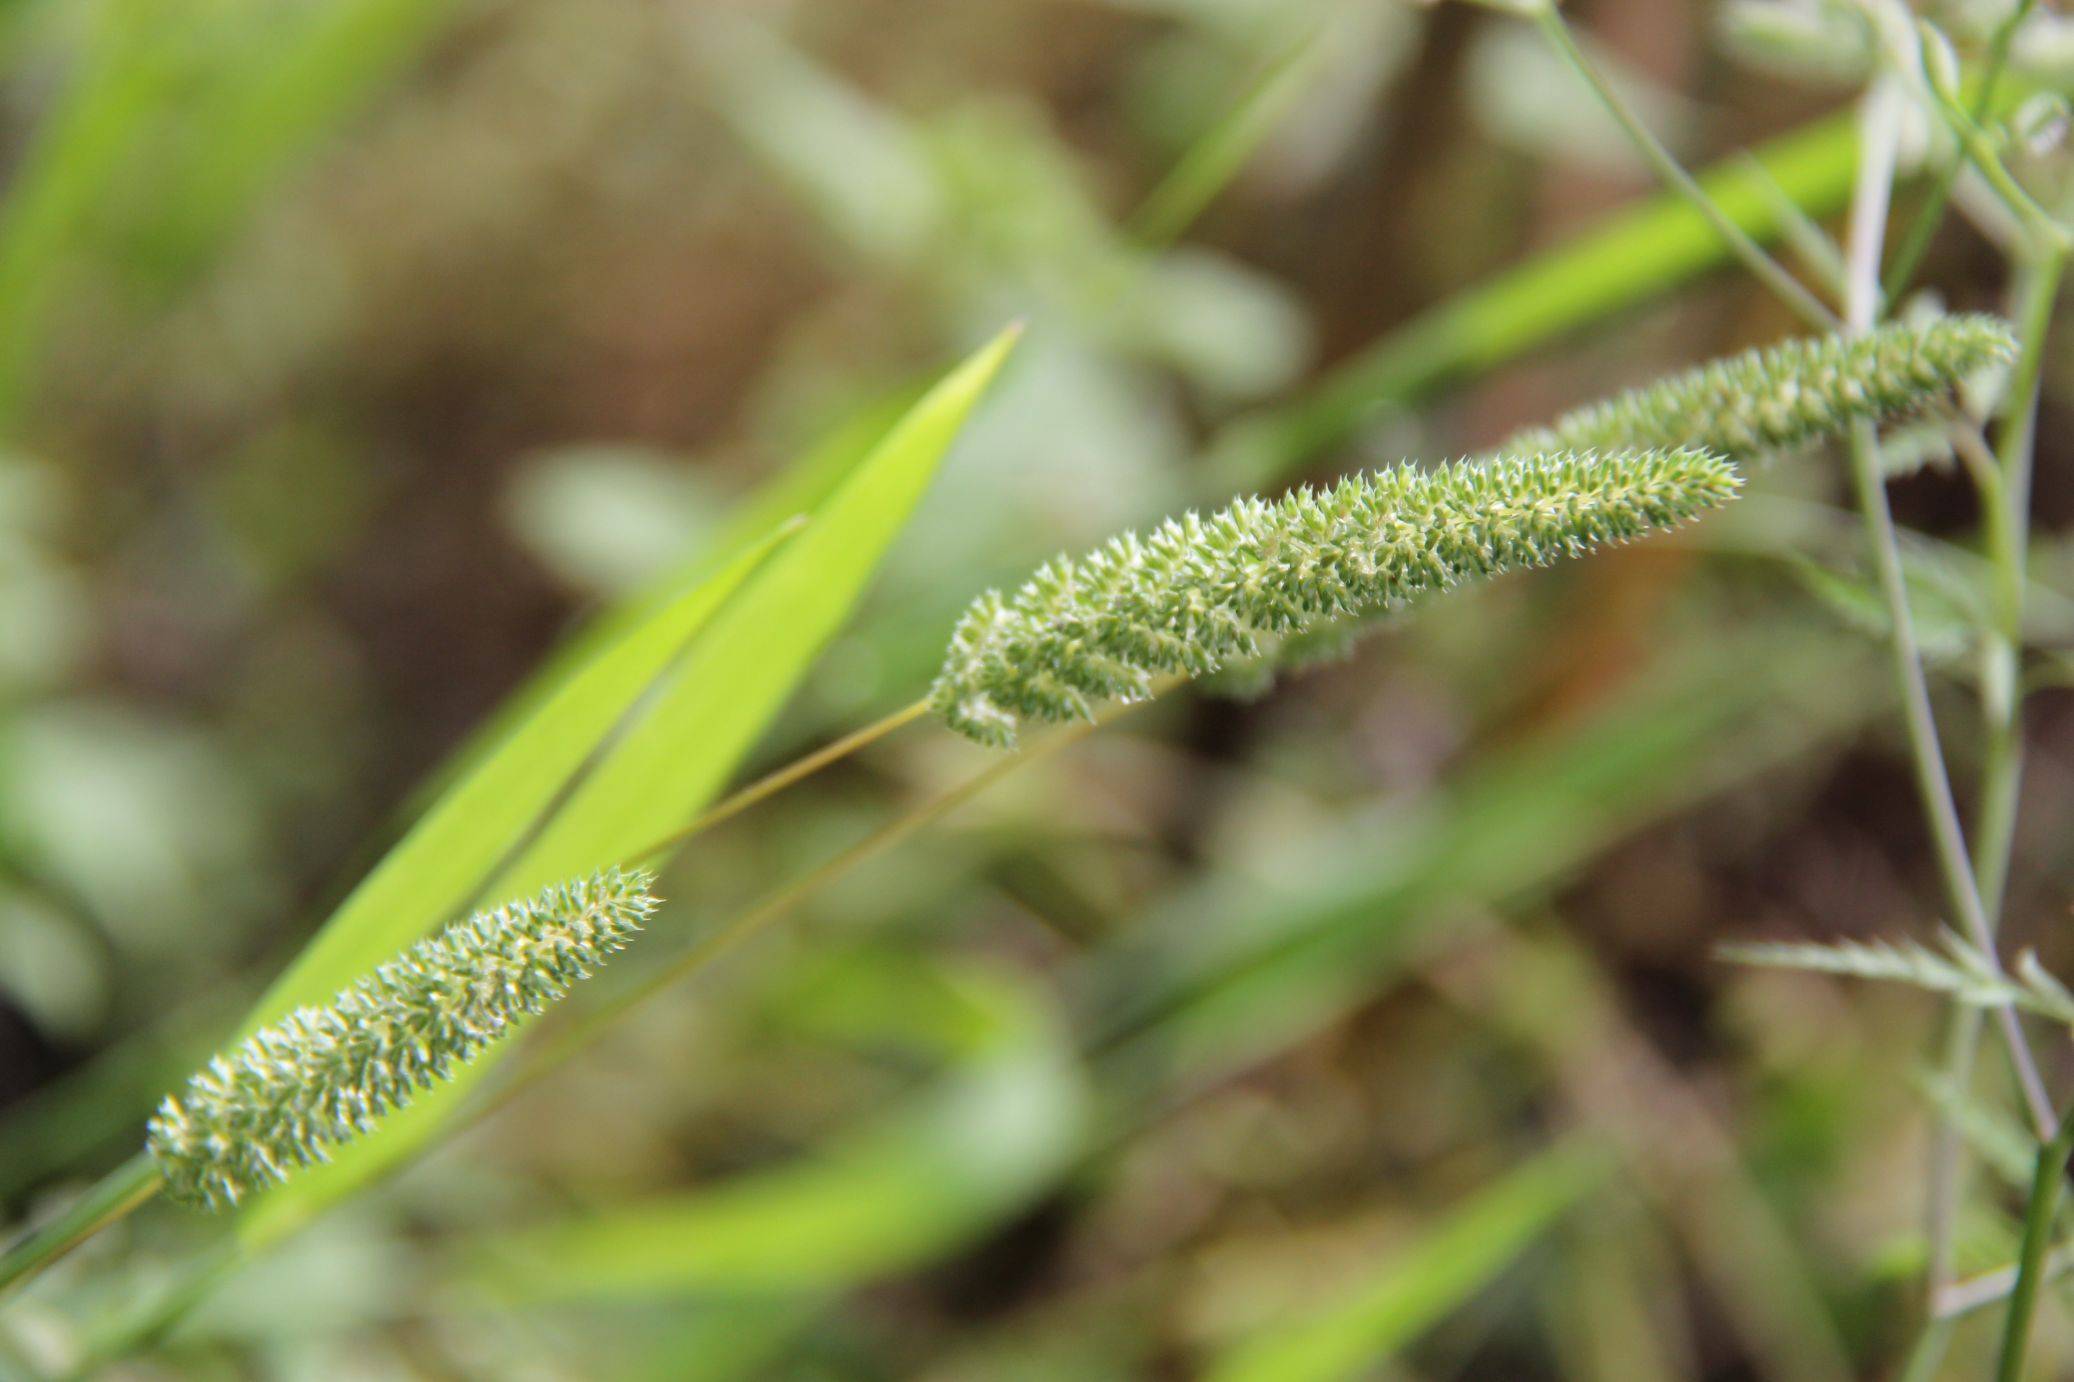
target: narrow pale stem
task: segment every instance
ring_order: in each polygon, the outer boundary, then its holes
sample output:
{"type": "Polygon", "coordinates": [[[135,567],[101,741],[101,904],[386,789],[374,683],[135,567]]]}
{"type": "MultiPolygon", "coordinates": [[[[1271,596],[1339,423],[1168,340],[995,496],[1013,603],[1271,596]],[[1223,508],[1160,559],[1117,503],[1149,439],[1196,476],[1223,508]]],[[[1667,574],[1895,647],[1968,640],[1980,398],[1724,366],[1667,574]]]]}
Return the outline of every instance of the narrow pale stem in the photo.
{"type": "MultiPolygon", "coordinates": [[[[1955,804],[1915,634],[1897,538],[1880,471],[1877,436],[1870,422],[1853,426],[1848,447],[1852,480],[1877,576],[1892,625],[1890,644],[1916,780],[1948,900],[1964,933],[1991,961],[1996,953],[1992,927],[1987,918],[1955,804]]],[[[1869,91],[1864,106],[1864,142],[1850,228],[1846,279],[1848,328],[1855,336],[1871,329],[1879,310],[1877,272],[1893,174],[1899,98],[1893,87],[1882,80],[1869,91]]],[[[2049,1137],[2057,1121],[2013,1007],[2005,1003],[1994,1010],[2032,1121],[2041,1140],[2049,1137]]]]}
{"type": "Polygon", "coordinates": [[[1998,926],[2010,866],[2023,766],[2022,696],[2019,667],[2025,608],[2030,499],[2035,453],[2035,426],[2046,340],[2066,255],[2054,249],[2022,274],[2017,315],[2019,355],[2011,377],[1996,457],[1997,486],[1983,492],[1985,544],[1996,575],[1997,638],[1985,653],[1982,686],[1987,733],[1976,856],[1976,875],[1991,934],[1998,926]]]}
{"type": "MultiPolygon", "coordinates": [[[[1957,1319],[2008,1299],[2013,1292],[2020,1273],[2019,1265],[2013,1265],[1951,1284],[1935,1298],[1934,1305],[1938,1324],[1948,1327],[1957,1319]]],[[[2052,1282],[2063,1278],[2074,1271],[2074,1244],[2064,1244],[2047,1255],[2037,1275],[2042,1282],[2052,1282]]]]}
{"type": "MultiPolygon", "coordinates": [[[[1975,873],[1990,934],[1999,929],[2012,855],[2023,768],[2022,694],[2018,681],[2025,599],[2029,493],[2035,452],[2034,435],[2045,342],[2065,258],[2055,252],[2024,274],[2016,313],[2020,344],[1997,449],[1981,487],[1986,547],[1996,575],[1998,636],[1984,654],[1983,709],[1987,732],[1980,787],[1981,808],[1975,842],[1975,873]]],[[[1952,1268],[1952,1234],[1965,1154],[1958,1132],[1946,1120],[1935,1131],[1931,1155],[1931,1193],[1927,1221],[1930,1239],[1928,1285],[1933,1302],[1949,1287],[1952,1268]]],[[[1945,1071],[1954,1088],[1964,1088],[1971,1076],[1977,1049],[1981,1011],[1968,1006],[1954,1011],[1945,1054],[1945,1071]]],[[[1948,1326],[1933,1322],[1918,1349],[1941,1355],[1948,1326]]]]}
{"type": "Polygon", "coordinates": [[[2032,482],[2036,420],[2047,337],[2069,250],[2063,246],[2042,254],[2023,277],[2016,314],[2020,353],[2011,376],[2007,409],[1997,453],[2005,483],[2005,499],[2009,521],[2012,567],[2006,574],[2011,606],[2020,618],[2028,540],[2028,514],[2032,482]]]}
{"type": "MultiPolygon", "coordinates": [[[[1951,907],[1969,941],[1992,960],[1996,946],[1975,881],[1951,791],[1907,603],[1906,587],[1870,427],[1862,424],[1854,430],[1850,449],[1853,479],[1880,585],[1895,629],[1890,643],[1917,787],[1930,827],[1934,849],[1951,907]]],[[[2012,1007],[2004,1003],[1994,1009],[2034,1125],[2043,1139],[2055,1124],[2052,1108],[2012,1007]]]]}
{"type": "Polygon", "coordinates": [[[1839,325],[1836,315],[1762,248],[1712,198],[1648,128],[1584,53],[1555,3],[1538,6],[1533,18],[1552,47],[1592,90],[1664,184],[1696,208],[1745,266],[1818,331],[1832,331],[1839,325]]]}
{"type": "Polygon", "coordinates": [[[999,762],[905,814],[793,882],[781,886],[762,901],[707,934],[671,963],[607,1006],[574,1024],[501,1090],[476,1116],[485,1115],[525,1088],[554,1071],[640,1007],[743,944],[850,872],[883,854],[1016,771],[1084,737],[1099,726],[1093,722],[1066,728],[999,762]]]}
{"type": "Polygon", "coordinates": [[[2020,1382],[2029,1332],[2036,1310],[2038,1293],[2044,1277],[2051,1233],[2065,1185],[2065,1175],[2070,1156],[2074,1154],[2074,1110],[2070,1110],[2052,1137],[2039,1151],[2024,1223],[2023,1243],[2006,1319],[1997,1374],[1998,1382],[2020,1382]]]}
{"type": "Polygon", "coordinates": [[[927,714],[930,706],[925,698],[908,705],[778,769],[708,808],[685,826],[658,839],[627,856],[621,867],[647,863],[711,828],[756,805],[819,770],[853,754],[927,714]]]}

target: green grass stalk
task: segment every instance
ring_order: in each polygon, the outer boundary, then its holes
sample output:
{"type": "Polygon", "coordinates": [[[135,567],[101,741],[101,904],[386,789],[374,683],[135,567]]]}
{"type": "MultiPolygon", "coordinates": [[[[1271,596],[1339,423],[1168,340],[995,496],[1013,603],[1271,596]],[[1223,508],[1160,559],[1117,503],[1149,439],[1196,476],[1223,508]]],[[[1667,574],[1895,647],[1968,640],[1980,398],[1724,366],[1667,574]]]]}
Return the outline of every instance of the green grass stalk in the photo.
{"type": "Polygon", "coordinates": [[[2066,1168],[2074,1149],[2074,1109],[2060,1121],[2054,1136],[2040,1149],[2025,1216],[2021,1256],[2005,1322],[1997,1373],[1998,1382],[2020,1382],[2027,1343],[2036,1308],[2055,1219],[2064,1192],[2066,1168]]]}

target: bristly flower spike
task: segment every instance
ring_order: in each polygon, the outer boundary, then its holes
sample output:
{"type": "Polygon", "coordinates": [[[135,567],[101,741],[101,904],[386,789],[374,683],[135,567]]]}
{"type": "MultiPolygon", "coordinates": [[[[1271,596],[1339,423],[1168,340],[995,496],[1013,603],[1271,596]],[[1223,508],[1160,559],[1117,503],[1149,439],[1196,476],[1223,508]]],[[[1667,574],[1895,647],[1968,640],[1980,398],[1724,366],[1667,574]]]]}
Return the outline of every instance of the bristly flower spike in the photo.
{"type": "Polygon", "coordinates": [[[319,1007],[304,1007],[257,1031],[193,1076],[184,1090],[167,1098],[149,1124],[146,1144],[174,1198],[221,1210],[317,1161],[470,1060],[526,1017],[541,1012],[628,943],[657,906],[648,872],[614,870],[549,888],[536,897],[472,915],[419,942],[319,1007]]]}
{"type": "Polygon", "coordinates": [[[957,626],[930,703],[952,728],[990,746],[1012,746],[1021,721],[1089,719],[1093,701],[1144,699],[1160,674],[1199,677],[1268,652],[1280,641],[1336,620],[1380,611],[1469,578],[1540,564],[1679,524],[1731,498],[1740,482],[1728,461],[1688,449],[1595,455],[1566,452],[1458,463],[1426,472],[1407,465],[1349,478],[1325,490],[1299,489],[1277,500],[1246,498],[1206,517],[1191,513],[1166,521],[1143,537],[1127,532],[1087,556],[1048,562],[1012,597],[991,590],[974,603],[957,626]]]}
{"type": "Polygon", "coordinates": [[[1968,314],[1941,316],[1922,323],[1894,323],[1855,339],[1834,336],[1797,339],[1715,362],[1570,413],[1549,426],[1526,429],[1509,440],[1500,452],[1513,455],[1549,450],[1697,447],[1747,463],[1842,433],[1857,420],[1882,421],[1914,413],[1973,374],[2013,358],[2016,344],[2007,324],[1991,316],[1968,314]]]}

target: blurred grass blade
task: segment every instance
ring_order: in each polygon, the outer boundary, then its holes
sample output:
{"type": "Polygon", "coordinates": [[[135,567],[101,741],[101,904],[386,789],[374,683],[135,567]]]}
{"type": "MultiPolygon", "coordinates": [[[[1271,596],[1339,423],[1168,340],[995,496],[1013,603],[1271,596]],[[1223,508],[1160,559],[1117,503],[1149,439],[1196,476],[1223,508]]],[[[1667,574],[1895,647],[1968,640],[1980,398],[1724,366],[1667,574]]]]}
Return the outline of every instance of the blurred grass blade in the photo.
{"type": "Polygon", "coordinates": [[[1473,1196],[1368,1280],[1316,1311],[1257,1331],[1223,1354],[1206,1373],[1211,1382],[1327,1382],[1361,1376],[1402,1349],[1489,1284],[1567,1210],[1574,1206],[1603,1180],[1608,1166],[1603,1158],[1575,1146],[1544,1154],[1473,1196]]]}
{"type": "Polygon", "coordinates": [[[585,1359],[594,1372],[624,1382],[751,1382],[776,1376],[786,1353],[812,1325],[816,1304],[776,1297],[758,1300],[723,1299],[681,1304],[652,1324],[650,1333],[619,1357],[616,1348],[606,1363],[585,1359]]]}
{"type": "Polygon", "coordinates": [[[110,4],[93,27],[93,44],[60,97],[45,114],[15,166],[0,204],[0,426],[12,426],[43,336],[47,309],[58,297],[82,225],[175,88],[182,66],[179,53],[143,20],[151,12],[140,4],[110,4]]]}
{"type": "Polygon", "coordinates": [[[251,14],[143,0],[113,0],[93,16],[75,71],[38,125],[10,180],[0,212],[0,425],[11,424],[29,389],[48,334],[48,308],[59,302],[82,256],[103,255],[109,268],[133,279],[148,265],[162,290],[177,284],[234,230],[266,186],[373,90],[416,56],[456,10],[455,0],[337,0],[301,7],[254,7],[251,14]]]}
{"type": "MultiPolygon", "coordinates": [[[[673,1294],[783,1295],[841,1290],[934,1260],[1014,1212],[1051,1184],[1080,1147],[1085,1098],[1064,1029],[1037,994],[997,974],[945,969],[937,981],[962,1010],[942,1024],[954,1066],[938,1084],[901,1107],[796,1162],[741,1176],[696,1193],[624,1203],[576,1220],[519,1231],[490,1241],[488,1278],[520,1298],[649,1296],[673,1294]]],[[[892,1016],[907,1025],[930,1000],[892,1016]]]]}
{"type": "MultiPolygon", "coordinates": [[[[1666,193],[1610,218],[1597,229],[1507,271],[1422,313],[1333,371],[1314,390],[1291,404],[1243,419],[1219,439],[1213,459],[1221,488],[1254,489],[1285,479],[1319,453],[1350,441],[1369,420],[1392,407],[1413,403],[1450,380],[1494,367],[1567,332],[1642,302],[1728,259],[1728,252],[1710,224],[1680,197],[1666,193]]],[[[1737,224],[1762,241],[1781,230],[1777,199],[1782,194],[1809,215],[1822,216],[1843,206],[1856,168],[1856,117],[1849,112],[1818,121],[1717,166],[1700,178],[1703,186],[1737,224]]]]}
{"type": "Polygon", "coordinates": [[[1147,248],[1164,247],[1180,237],[1239,174],[1311,84],[1326,50],[1325,40],[1332,26],[1322,21],[1268,70],[1236,105],[1192,143],[1184,155],[1148,195],[1128,224],[1132,237],[1147,248]]]}
{"type": "Polygon", "coordinates": [[[240,223],[263,190],[372,92],[400,73],[442,29],[458,7],[455,0],[335,0],[302,8],[288,34],[225,73],[207,100],[183,103],[180,113],[184,157],[161,187],[153,217],[137,229],[138,241],[165,280],[187,274],[240,223]]]}
{"type": "MultiPolygon", "coordinates": [[[[482,894],[493,899],[522,896],[550,883],[610,864],[680,825],[723,785],[789,696],[819,650],[844,622],[1017,337],[1011,327],[929,390],[820,508],[807,527],[729,596],[704,610],[689,652],[655,690],[640,716],[604,750],[531,841],[482,894]]],[[[248,1241],[263,1242],[284,1233],[425,1143],[466,1094],[512,1047],[498,1047],[340,1153],[338,1159],[261,1198],[240,1222],[248,1241]]],[[[368,906],[343,936],[322,936],[323,956],[298,964],[274,991],[259,1020],[297,1003],[318,1002],[430,927],[424,908],[401,883],[384,893],[413,918],[407,927],[368,906]]],[[[550,711],[582,685],[582,673],[547,704],[550,711]]],[[[764,554],[759,547],[727,570],[744,572],[764,554]]],[[[469,777],[500,769],[501,749],[469,777]]]]}

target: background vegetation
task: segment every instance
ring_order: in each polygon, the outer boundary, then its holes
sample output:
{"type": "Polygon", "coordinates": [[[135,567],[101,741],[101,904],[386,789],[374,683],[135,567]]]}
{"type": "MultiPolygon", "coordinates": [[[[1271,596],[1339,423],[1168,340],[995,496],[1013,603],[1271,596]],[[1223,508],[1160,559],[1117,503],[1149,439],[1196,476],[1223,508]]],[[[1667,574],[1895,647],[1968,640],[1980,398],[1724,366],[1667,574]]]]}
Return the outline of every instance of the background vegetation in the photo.
{"type": "MultiPolygon", "coordinates": [[[[1472,8],[1333,0],[835,0],[574,4],[567,0],[21,0],[0,10],[8,166],[0,220],[0,1195],[27,1220],[134,1151],[150,1108],[259,1001],[330,989],[464,901],[492,865],[519,892],[599,840],[653,838],[722,788],[913,699],[970,597],[1129,523],[1361,463],[1466,453],[1663,370],[1804,329],[1653,182],[1585,90],[1518,20],[1472,8]],[[303,947],[437,792],[536,708],[575,658],[796,509],[814,513],[716,622],[663,726],[616,760],[617,787],[512,858],[488,837],[428,851],[462,870],[444,898],[421,871],[358,960],[303,947]],[[861,461],[922,387],[1019,318],[1024,336],[938,471],[925,445],[898,472],[861,461]]],[[[1938,900],[1840,464],[1819,455],[1777,465],[1699,532],[1451,596],[1253,704],[1184,693],[1048,756],[850,875],[427,1158],[317,1217],[322,1190],[238,1228],[158,1205],[94,1240],[0,1315],[0,1371],[215,1377],[1839,1377],[1887,1372],[1909,1348],[1925,1254],[1921,1193],[1939,1008],[1921,995],[1720,965],[1719,942],[1932,934],[1938,900]]],[[[1642,111],[1753,227],[1836,222],[1855,166],[1849,86],[1725,40],[1715,7],[1604,0],[1569,11],[1642,111]]],[[[996,760],[921,723],[703,837],[665,873],[655,933],[674,950],[996,760]]],[[[2070,974],[2074,706],[2048,686],[2035,699],[2004,934],[2070,974]]],[[[2074,611],[2068,364],[2047,356],[2034,499],[2033,679],[2053,682],[2074,611]]],[[[1961,577],[1917,610],[1961,784],[1982,751],[1961,577]]],[[[1990,1119],[1973,1140],[1996,1149],[1955,1237],[1962,1276],[2011,1261],[2030,1149],[1990,1119]]],[[[1936,237],[1923,276],[1947,308],[2008,311],[2006,265],[1972,217],[1936,237]]],[[[1980,514],[1964,478],[1936,465],[1891,487],[1904,523],[1969,551],[1980,514]]],[[[2033,1345],[2040,1377],[2074,1359],[2074,1320],[2048,1298],[2033,1345]]],[[[1960,1327],[1954,1367],[1992,1354],[1993,1322],[1960,1327]]],[[[2053,1089],[2071,1077],[2064,1040],[2040,1048],[2053,1089]]],[[[1913,212],[1932,180],[1910,164],[1899,202],[1913,212]]]]}

